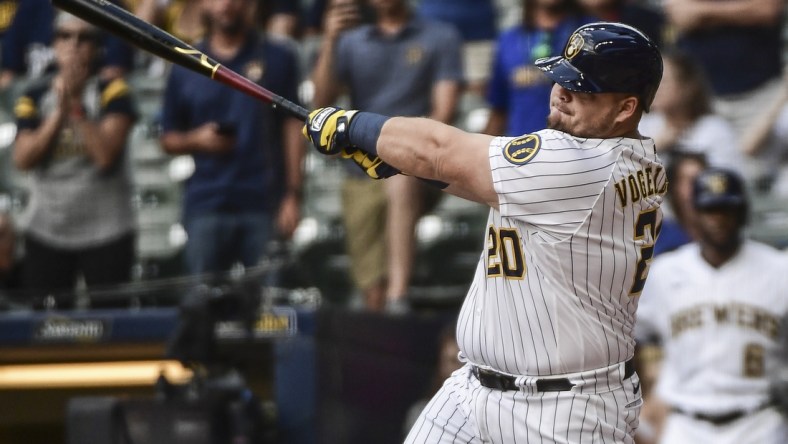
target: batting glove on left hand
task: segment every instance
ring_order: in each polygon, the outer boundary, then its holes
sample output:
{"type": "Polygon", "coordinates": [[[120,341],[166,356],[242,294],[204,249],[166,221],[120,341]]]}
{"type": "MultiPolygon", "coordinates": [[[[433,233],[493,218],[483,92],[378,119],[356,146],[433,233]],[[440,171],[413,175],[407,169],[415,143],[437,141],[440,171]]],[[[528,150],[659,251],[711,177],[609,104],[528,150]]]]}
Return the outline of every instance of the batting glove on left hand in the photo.
{"type": "Polygon", "coordinates": [[[346,159],[349,159],[359,166],[371,179],[384,179],[399,174],[399,170],[384,162],[380,157],[371,155],[355,147],[342,149],[341,156],[346,159]]]}
{"type": "Polygon", "coordinates": [[[312,111],[309,116],[305,125],[301,131],[304,135],[321,154],[332,155],[340,153],[344,149],[351,147],[348,134],[350,121],[357,111],[353,110],[349,111],[334,107],[326,107],[312,111]]]}

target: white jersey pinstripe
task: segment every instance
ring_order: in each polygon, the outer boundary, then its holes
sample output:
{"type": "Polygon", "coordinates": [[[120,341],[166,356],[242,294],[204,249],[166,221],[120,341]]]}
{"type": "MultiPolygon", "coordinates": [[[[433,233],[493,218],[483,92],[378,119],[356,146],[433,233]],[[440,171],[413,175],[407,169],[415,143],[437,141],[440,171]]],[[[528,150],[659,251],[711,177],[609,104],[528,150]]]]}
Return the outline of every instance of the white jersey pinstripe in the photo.
{"type": "Polygon", "coordinates": [[[659,207],[667,183],[651,139],[578,139],[557,131],[545,130],[529,136],[494,139],[489,150],[495,188],[499,196],[500,211],[490,210],[486,246],[458,320],[458,340],[463,358],[470,362],[450,377],[421,414],[405,440],[406,444],[505,443],[562,443],[595,442],[632,444],[642,401],[638,374],[627,375],[623,361],[633,356],[632,330],[640,285],[644,277],[661,218],[659,207]],[[500,390],[483,386],[471,370],[474,365],[517,376],[516,389],[500,390]],[[570,389],[539,392],[539,380],[559,374],[571,383],[570,389]]]}
{"type": "Polygon", "coordinates": [[[488,220],[487,249],[483,253],[459,317],[457,332],[462,356],[475,365],[514,375],[554,375],[601,368],[632,358],[634,351],[633,328],[639,290],[637,282],[645,278],[650,252],[662,217],[659,208],[666,186],[665,171],[657,158],[652,139],[579,139],[555,130],[544,130],[537,133],[538,147],[532,135],[518,138],[495,138],[489,149],[494,186],[499,196],[499,210],[491,210],[488,220]],[[512,150],[512,146],[526,142],[525,137],[530,137],[531,157],[522,162],[522,154],[512,150]]]}

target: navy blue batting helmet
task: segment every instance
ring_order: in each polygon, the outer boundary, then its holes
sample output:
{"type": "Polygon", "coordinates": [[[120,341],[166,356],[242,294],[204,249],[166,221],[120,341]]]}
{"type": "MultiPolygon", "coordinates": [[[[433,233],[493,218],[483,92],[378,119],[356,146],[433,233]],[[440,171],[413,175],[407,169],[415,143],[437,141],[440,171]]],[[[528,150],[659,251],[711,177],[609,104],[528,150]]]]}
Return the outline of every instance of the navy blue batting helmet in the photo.
{"type": "Polygon", "coordinates": [[[695,207],[699,210],[721,208],[746,208],[747,204],[747,196],[743,179],[736,173],[730,170],[722,168],[708,168],[699,174],[695,179],[693,186],[693,202],[695,207]]]}
{"type": "Polygon", "coordinates": [[[598,22],[580,26],[569,38],[561,56],[539,59],[535,61],[536,66],[550,78],[561,86],[572,91],[595,93],[613,92],[634,94],[639,97],[644,110],[648,111],[653,100],[662,77],[663,67],[661,55],[657,46],[644,33],[633,27],[619,23],[609,22],[598,22]]]}

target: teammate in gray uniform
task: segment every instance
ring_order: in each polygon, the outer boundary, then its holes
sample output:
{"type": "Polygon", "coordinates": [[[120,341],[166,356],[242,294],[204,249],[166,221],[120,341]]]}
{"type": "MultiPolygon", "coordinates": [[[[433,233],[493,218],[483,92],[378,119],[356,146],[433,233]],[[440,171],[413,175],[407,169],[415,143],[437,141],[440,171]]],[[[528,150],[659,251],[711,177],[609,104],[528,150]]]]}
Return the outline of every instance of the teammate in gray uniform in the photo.
{"type": "Polygon", "coordinates": [[[711,168],[701,173],[694,181],[693,200],[697,215],[694,222],[697,241],[660,256],[653,262],[651,277],[644,289],[642,303],[638,311],[637,332],[638,338],[660,337],[665,354],[655,389],[656,397],[649,397],[650,408],[663,403],[672,411],[663,426],[654,424],[661,435],[659,442],[667,444],[702,443],[727,444],[775,444],[788,442],[785,421],[770,402],[769,377],[778,366],[777,353],[779,346],[778,324],[788,311],[788,258],[776,249],[746,238],[744,234],[748,209],[748,200],[742,178],[730,170],[711,168]]]}
{"type": "Polygon", "coordinates": [[[324,108],[313,111],[303,131],[321,154],[341,154],[358,164],[374,179],[401,173],[426,179],[455,195],[491,206],[484,249],[458,320],[457,333],[463,367],[452,374],[423,411],[405,441],[409,443],[519,443],[632,442],[642,401],[639,383],[632,366],[634,317],[662,219],[660,206],[667,184],[652,141],[636,131],[643,112],[648,110],[663,73],[659,49],[640,31],[618,23],[593,23],[578,28],[569,39],[561,56],[536,60],[536,66],[555,82],[550,95],[549,129],[512,138],[469,133],[425,118],[389,118],[371,113],[324,108]]]}

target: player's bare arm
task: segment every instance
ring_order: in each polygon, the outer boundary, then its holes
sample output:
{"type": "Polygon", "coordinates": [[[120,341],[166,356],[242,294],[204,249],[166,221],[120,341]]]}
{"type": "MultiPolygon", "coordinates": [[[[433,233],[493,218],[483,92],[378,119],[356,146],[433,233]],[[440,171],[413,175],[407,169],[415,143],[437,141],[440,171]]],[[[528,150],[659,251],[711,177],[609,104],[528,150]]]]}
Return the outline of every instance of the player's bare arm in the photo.
{"type": "Polygon", "coordinates": [[[388,120],[384,125],[377,143],[378,152],[382,160],[407,174],[424,178],[437,180],[449,184],[445,191],[463,198],[486,204],[494,208],[498,208],[498,198],[493,187],[492,176],[489,166],[488,148],[493,136],[469,133],[429,119],[396,117],[388,120]]]}
{"type": "Polygon", "coordinates": [[[488,148],[493,136],[469,133],[431,119],[398,117],[390,118],[377,114],[329,107],[313,111],[303,129],[303,133],[321,153],[330,155],[339,154],[352,160],[374,179],[383,179],[402,173],[429,180],[452,194],[497,208],[498,200],[492,184],[492,175],[489,167],[488,148]]]}

